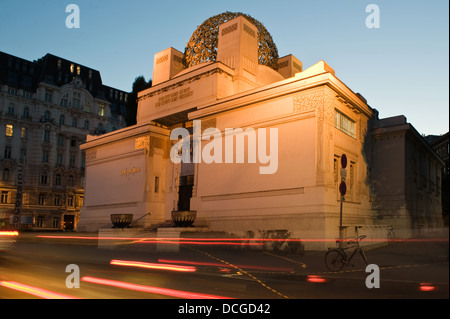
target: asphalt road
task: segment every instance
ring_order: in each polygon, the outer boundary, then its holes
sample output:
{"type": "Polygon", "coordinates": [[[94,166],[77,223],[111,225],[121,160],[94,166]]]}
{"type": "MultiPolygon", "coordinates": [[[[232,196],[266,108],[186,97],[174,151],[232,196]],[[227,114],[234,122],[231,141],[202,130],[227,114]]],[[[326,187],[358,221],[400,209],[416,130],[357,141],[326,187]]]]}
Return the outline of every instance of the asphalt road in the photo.
{"type": "MultiPolygon", "coordinates": [[[[259,301],[270,306],[270,300],[355,299],[448,299],[448,240],[400,243],[367,251],[368,263],[376,263],[379,268],[380,288],[368,288],[365,281],[371,273],[366,273],[364,265],[357,261],[354,267],[346,268],[341,272],[333,273],[327,270],[323,261],[324,252],[312,252],[301,255],[274,254],[270,252],[202,246],[183,247],[179,253],[160,253],[149,246],[131,250],[126,244],[114,249],[98,249],[96,240],[38,238],[35,234],[28,234],[25,239],[19,239],[14,250],[0,257],[0,299],[32,299],[69,297],[89,299],[170,299],[183,300],[179,305],[187,306],[180,311],[189,311],[188,307],[184,300],[207,298],[233,298],[259,301]],[[171,264],[178,270],[148,268],[171,264]],[[124,261],[142,262],[122,265],[124,261]],[[79,270],[79,277],[73,267],[67,269],[68,264],[79,270]],[[111,260],[123,261],[111,265],[111,260]],[[67,287],[79,282],[79,287],[67,287]],[[174,266],[183,266],[182,271],[174,266]]],[[[219,312],[225,309],[217,308],[219,312]]]]}

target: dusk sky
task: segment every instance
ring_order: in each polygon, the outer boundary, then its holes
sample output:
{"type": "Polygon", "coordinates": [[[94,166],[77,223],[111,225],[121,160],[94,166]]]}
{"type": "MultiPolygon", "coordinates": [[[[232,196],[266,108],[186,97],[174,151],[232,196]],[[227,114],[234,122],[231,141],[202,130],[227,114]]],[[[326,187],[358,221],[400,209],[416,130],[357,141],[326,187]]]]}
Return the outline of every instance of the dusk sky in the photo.
{"type": "Polygon", "coordinates": [[[197,27],[210,17],[228,11],[246,13],[264,24],[276,43],[280,57],[292,54],[301,60],[305,69],[323,59],[336,71],[336,76],[355,92],[360,92],[367,100],[370,106],[378,110],[382,118],[403,114],[412,125],[422,134],[442,135],[449,130],[449,0],[418,1],[414,0],[339,0],[305,1],[283,0],[169,1],[128,0],[124,1],[84,0],[42,0],[28,1],[0,0],[0,51],[33,61],[49,53],[101,71],[103,84],[130,91],[135,78],[142,74],[146,80],[152,79],[153,54],[170,47],[183,51],[190,37],[197,27]],[[72,3],[80,7],[80,29],[66,28],[66,6],[72,3]],[[376,4],[380,10],[380,28],[366,28],[366,7],[370,4],[376,4]]]}

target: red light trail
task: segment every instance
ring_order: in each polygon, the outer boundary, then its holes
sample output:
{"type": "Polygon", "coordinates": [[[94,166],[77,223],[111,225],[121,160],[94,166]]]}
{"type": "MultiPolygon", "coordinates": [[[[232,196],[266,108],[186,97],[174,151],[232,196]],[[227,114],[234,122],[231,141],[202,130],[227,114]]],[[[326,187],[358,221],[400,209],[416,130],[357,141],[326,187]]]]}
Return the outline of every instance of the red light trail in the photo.
{"type": "Polygon", "coordinates": [[[190,292],[157,287],[148,286],[113,280],[91,277],[86,276],[81,278],[82,281],[92,283],[116,287],[131,290],[143,292],[163,295],[180,298],[189,299],[234,299],[227,297],[190,292]]]}
{"type": "MultiPolygon", "coordinates": [[[[197,262],[194,261],[176,260],[158,259],[158,262],[167,263],[171,263],[186,264],[202,266],[209,266],[227,268],[235,268],[231,266],[226,264],[220,263],[197,262]]],[[[268,270],[266,271],[283,271],[292,272],[293,270],[292,268],[270,267],[259,266],[245,265],[236,265],[236,267],[243,269],[268,270]]]]}
{"type": "Polygon", "coordinates": [[[135,261],[115,260],[111,260],[110,263],[111,265],[126,266],[142,268],[149,269],[165,270],[183,272],[195,272],[197,268],[190,266],[182,266],[170,264],[160,264],[135,261]]]}

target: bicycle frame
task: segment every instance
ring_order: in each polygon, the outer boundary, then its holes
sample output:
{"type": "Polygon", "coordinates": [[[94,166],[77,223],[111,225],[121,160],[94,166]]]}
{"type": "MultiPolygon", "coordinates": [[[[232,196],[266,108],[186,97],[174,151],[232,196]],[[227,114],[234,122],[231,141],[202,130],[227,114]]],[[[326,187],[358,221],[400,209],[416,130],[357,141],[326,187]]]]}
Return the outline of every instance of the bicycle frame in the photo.
{"type": "Polygon", "coordinates": [[[333,271],[338,271],[342,269],[345,265],[349,264],[356,254],[359,253],[365,264],[367,266],[368,262],[363,250],[360,246],[359,243],[362,239],[366,237],[365,235],[359,237],[353,241],[349,241],[348,244],[356,244],[349,247],[342,248],[341,246],[333,249],[329,249],[325,256],[325,261],[327,268],[333,271]],[[354,250],[350,255],[346,251],[354,248],[354,250]],[[331,260],[328,258],[331,257],[331,260]]]}
{"type": "Polygon", "coordinates": [[[344,262],[345,264],[349,264],[350,262],[357,253],[361,253],[360,254],[367,267],[367,262],[365,256],[363,256],[364,253],[360,246],[359,247],[359,243],[356,248],[348,258],[346,251],[355,247],[351,247],[341,248],[340,251],[344,256],[345,257],[344,262]]]}

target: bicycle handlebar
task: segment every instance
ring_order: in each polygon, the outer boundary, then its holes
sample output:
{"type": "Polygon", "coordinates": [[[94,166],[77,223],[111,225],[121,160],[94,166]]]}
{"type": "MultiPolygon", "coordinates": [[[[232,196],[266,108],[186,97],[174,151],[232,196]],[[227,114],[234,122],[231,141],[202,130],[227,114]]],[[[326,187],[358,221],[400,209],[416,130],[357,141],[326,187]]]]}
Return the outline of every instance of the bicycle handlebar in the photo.
{"type": "Polygon", "coordinates": [[[348,244],[352,244],[360,241],[365,238],[366,238],[366,235],[360,235],[362,236],[357,236],[359,237],[354,240],[351,240],[346,243],[348,244]]]}

